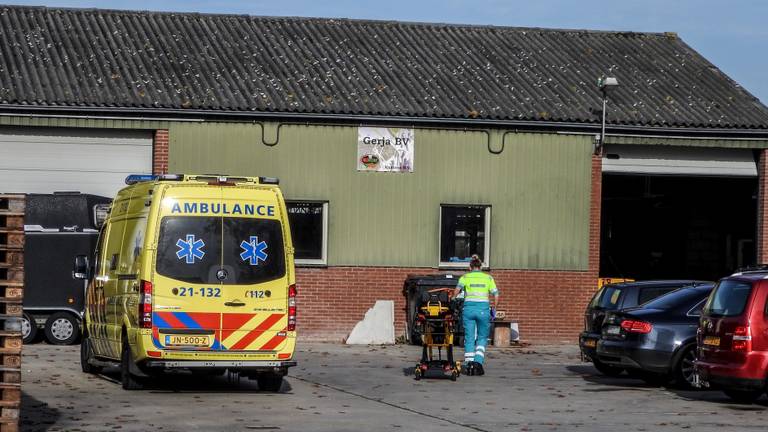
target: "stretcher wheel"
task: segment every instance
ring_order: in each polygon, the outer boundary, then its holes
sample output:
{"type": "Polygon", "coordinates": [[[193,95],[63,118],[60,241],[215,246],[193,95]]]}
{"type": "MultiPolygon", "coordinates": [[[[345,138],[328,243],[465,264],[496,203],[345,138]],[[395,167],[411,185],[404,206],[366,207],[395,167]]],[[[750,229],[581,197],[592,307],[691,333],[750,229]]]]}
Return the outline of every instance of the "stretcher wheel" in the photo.
{"type": "Polygon", "coordinates": [[[414,373],[414,377],[417,381],[421,379],[422,375],[422,372],[420,367],[418,365],[415,369],[414,373]]]}

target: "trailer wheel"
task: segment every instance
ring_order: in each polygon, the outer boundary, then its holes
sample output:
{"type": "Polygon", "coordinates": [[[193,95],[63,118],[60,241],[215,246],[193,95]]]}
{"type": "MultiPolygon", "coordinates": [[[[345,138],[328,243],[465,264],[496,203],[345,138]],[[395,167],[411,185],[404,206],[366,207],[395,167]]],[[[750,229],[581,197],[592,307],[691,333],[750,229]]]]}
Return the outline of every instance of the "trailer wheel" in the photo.
{"type": "Polygon", "coordinates": [[[21,327],[23,340],[23,344],[29,344],[33,342],[36,338],[38,329],[35,321],[33,317],[29,314],[25,312],[22,317],[21,327]]]}
{"type": "Polygon", "coordinates": [[[46,322],[44,330],[48,342],[55,345],[71,345],[78,339],[80,331],[79,321],[71,314],[66,312],[58,312],[51,315],[46,322]]]}

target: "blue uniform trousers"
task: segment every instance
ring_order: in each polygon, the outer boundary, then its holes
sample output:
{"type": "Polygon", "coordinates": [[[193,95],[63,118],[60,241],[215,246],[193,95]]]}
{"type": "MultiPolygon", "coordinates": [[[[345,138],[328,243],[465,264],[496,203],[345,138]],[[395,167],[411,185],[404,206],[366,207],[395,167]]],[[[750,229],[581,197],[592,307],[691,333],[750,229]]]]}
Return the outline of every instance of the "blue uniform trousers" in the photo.
{"type": "Polygon", "coordinates": [[[462,316],[464,328],[465,348],[465,363],[471,361],[483,364],[485,359],[485,350],[489,334],[490,326],[490,307],[488,302],[465,302],[463,309],[462,316]]]}

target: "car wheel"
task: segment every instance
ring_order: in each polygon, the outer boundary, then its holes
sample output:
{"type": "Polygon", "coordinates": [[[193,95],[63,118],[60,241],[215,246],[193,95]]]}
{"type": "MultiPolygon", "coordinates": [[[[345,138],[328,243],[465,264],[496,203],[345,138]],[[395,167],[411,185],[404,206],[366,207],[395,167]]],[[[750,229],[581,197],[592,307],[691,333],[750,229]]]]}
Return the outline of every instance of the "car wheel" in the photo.
{"type": "Polygon", "coordinates": [[[121,378],[122,388],[126,390],[138,390],[143,388],[141,382],[130,371],[133,360],[130,347],[125,339],[124,339],[122,347],[121,360],[121,378]]]}
{"type": "Polygon", "coordinates": [[[747,404],[752,404],[763,395],[763,390],[744,390],[724,389],[723,392],[730,398],[734,401],[738,403],[747,404]]]}
{"type": "Polygon", "coordinates": [[[594,367],[602,374],[611,377],[618,377],[624,372],[624,368],[608,365],[599,361],[596,358],[593,362],[594,367]]]}
{"type": "Polygon", "coordinates": [[[22,317],[21,324],[22,339],[24,344],[30,344],[36,339],[38,330],[37,325],[33,317],[29,313],[24,313],[22,317]]]}
{"type": "Polygon", "coordinates": [[[678,385],[689,389],[694,387],[695,381],[695,375],[694,364],[696,360],[696,346],[692,345],[684,349],[675,368],[675,380],[678,385]]]}
{"type": "Polygon", "coordinates": [[[50,316],[46,322],[44,329],[46,337],[49,343],[56,345],[71,345],[77,340],[80,331],[79,322],[72,314],[65,312],[58,312],[50,316]]]}
{"type": "Polygon", "coordinates": [[[283,376],[281,375],[269,372],[259,373],[256,378],[257,380],[258,386],[261,391],[272,392],[278,392],[282,386],[283,376]]]}
{"type": "Polygon", "coordinates": [[[91,339],[86,333],[81,341],[80,348],[80,359],[82,372],[92,374],[98,374],[102,372],[102,367],[92,365],[90,361],[94,359],[94,353],[91,339]]]}

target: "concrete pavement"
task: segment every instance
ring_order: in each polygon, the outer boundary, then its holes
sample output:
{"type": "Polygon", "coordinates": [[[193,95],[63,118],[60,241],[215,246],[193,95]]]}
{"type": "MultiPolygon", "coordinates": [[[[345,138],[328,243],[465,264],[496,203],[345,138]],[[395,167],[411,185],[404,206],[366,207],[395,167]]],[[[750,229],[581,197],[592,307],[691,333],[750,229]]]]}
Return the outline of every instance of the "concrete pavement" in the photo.
{"type": "Polygon", "coordinates": [[[307,431],[381,431],[404,430],[433,431],[680,431],[765,430],[768,419],[768,399],[751,406],[733,404],[717,391],[684,391],[652,387],[632,378],[611,379],[600,376],[591,366],[579,362],[576,346],[490,349],[487,373],[484,377],[460,377],[456,383],[449,380],[413,380],[411,372],[421,348],[408,346],[350,346],[327,344],[300,344],[299,366],[292,369],[280,394],[259,393],[255,382],[217,377],[168,376],[142,391],[124,392],[117,381],[117,370],[96,377],[80,373],[78,346],[64,347],[37,344],[24,347],[22,429],[32,431],[242,431],[254,430],[307,431]]]}

